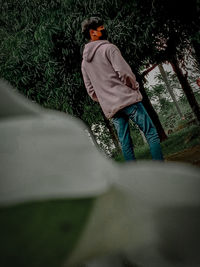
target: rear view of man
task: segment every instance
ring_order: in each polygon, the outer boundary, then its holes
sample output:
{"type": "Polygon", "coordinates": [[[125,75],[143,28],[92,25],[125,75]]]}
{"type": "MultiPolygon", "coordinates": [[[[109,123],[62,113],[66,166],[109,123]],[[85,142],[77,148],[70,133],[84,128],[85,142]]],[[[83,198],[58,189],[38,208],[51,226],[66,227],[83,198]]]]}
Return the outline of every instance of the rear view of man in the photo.
{"type": "Polygon", "coordinates": [[[85,45],[83,52],[83,57],[81,69],[86,89],[90,97],[95,101],[99,103],[106,117],[114,123],[121,145],[123,154],[126,161],[135,160],[132,141],[129,128],[129,119],[136,123],[143,132],[149,145],[152,157],[155,160],[163,160],[159,137],[155,128],[149,116],[141,102],[142,96],[139,90],[139,85],[130,67],[122,56],[118,48],[107,40],[107,33],[102,20],[97,17],[92,17],[82,22],[82,32],[88,41],[85,45]]]}

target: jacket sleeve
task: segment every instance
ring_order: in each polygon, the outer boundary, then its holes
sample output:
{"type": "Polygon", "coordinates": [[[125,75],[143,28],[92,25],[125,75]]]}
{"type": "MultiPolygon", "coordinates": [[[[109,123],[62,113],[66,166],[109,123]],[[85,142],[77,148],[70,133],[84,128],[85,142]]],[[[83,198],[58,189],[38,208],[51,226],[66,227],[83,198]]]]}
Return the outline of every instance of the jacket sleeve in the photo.
{"type": "Polygon", "coordinates": [[[135,90],[139,89],[139,84],[136,80],[136,78],[127,62],[125,60],[122,56],[120,50],[114,45],[113,45],[108,49],[107,54],[108,58],[112,65],[114,70],[116,71],[120,79],[123,83],[129,87],[130,87],[135,90]]]}
{"type": "Polygon", "coordinates": [[[89,95],[94,101],[99,102],[93,87],[90,80],[88,75],[84,68],[82,67],[81,69],[82,73],[85,86],[87,91],[89,95]]]}

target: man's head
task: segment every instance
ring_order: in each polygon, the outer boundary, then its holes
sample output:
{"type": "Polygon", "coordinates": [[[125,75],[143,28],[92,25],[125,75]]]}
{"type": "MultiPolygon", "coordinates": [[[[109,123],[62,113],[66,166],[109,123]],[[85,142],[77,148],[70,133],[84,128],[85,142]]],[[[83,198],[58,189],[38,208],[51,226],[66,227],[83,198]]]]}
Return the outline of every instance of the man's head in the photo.
{"type": "Polygon", "coordinates": [[[85,38],[91,41],[102,40],[108,39],[107,38],[107,33],[105,28],[104,27],[104,23],[102,19],[98,17],[90,17],[89,19],[85,19],[82,23],[81,25],[82,27],[82,33],[84,34],[85,38]]]}

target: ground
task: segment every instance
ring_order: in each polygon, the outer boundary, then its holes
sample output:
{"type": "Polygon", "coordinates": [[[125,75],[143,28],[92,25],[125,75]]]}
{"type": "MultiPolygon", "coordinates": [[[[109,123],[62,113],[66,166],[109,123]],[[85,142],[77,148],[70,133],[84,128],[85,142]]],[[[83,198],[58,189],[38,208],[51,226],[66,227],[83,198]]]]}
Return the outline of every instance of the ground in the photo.
{"type": "Polygon", "coordinates": [[[190,163],[192,164],[200,167],[200,145],[196,145],[196,146],[189,148],[173,154],[169,156],[165,157],[166,161],[176,161],[190,163]]]}

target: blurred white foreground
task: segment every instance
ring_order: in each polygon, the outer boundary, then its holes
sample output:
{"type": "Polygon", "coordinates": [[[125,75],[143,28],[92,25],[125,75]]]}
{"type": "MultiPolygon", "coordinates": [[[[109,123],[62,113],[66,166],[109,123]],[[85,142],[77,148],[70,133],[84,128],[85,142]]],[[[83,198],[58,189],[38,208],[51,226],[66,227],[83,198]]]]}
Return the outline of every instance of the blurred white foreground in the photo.
{"type": "Polygon", "coordinates": [[[125,266],[122,259],[128,260],[131,266],[160,267],[176,266],[181,267],[196,267],[200,265],[200,171],[195,167],[183,164],[175,164],[163,162],[142,162],[118,164],[103,156],[96,147],[92,145],[85,131],[85,126],[82,122],[64,113],[41,108],[12,90],[8,84],[2,81],[0,85],[0,205],[6,207],[19,203],[44,199],[72,198],[94,196],[96,200],[84,231],[76,247],[63,266],[77,266],[82,263],[87,262],[86,266],[90,267],[125,266]]]}

